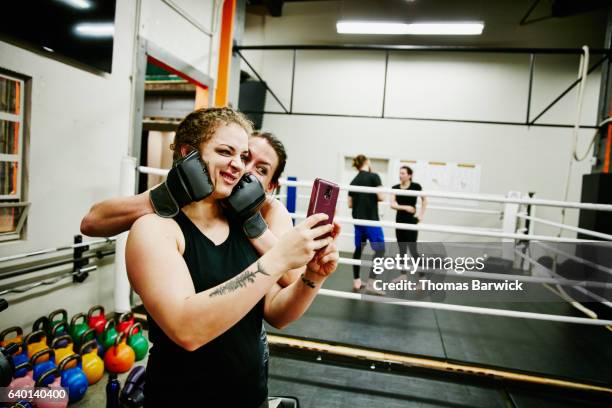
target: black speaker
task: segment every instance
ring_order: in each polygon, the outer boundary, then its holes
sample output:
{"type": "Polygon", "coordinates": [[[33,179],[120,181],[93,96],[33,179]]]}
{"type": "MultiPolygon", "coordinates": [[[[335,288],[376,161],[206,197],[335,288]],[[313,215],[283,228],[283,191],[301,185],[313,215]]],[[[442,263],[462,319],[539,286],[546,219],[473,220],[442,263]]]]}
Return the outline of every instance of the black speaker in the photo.
{"type": "Polygon", "coordinates": [[[263,112],[265,107],[266,91],[265,83],[251,80],[246,80],[240,84],[238,106],[240,111],[246,114],[250,120],[254,123],[256,131],[262,128],[263,120],[263,112]]]}
{"type": "MultiPolygon", "coordinates": [[[[612,173],[596,173],[583,175],[582,187],[581,202],[586,203],[612,204],[612,173]]],[[[612,212],[608,211],[580,210],[579,221],[579,227],[603,233],[612,234],[612,212]]],[[[578,234],[578,238],[593,240],[598,239],[591,236],[582,234],[578,234]]]]}

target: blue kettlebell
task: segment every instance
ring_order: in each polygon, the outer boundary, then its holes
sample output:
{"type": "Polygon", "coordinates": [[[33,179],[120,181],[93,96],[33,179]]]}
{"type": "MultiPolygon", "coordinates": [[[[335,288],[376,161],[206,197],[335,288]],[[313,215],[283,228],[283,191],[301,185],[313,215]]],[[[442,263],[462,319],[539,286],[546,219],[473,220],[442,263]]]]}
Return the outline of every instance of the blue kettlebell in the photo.
{"type": "Polygon", "coordinates": [[[16,378],[25,376],[29,368],[23,368],[23,367],[22,364],[29,363],[29,359],[27,355],[26,348],[22,342],[19,346],[19,350],[12,355],[12,358],[15,366],[15,370],[13,376],[16,378]],[[18,366],[22,367],[22,368],[17,368],[18,366]]]}
{"type": "Polygon", "coordinates": [[[61,386],[68,388],[69,403],[81,400],[86,393],[88,386],[88,380],[82,369],[82,361],[81,356],[77,354],[73,354],[63,359],[58,368],[61,374],[61,386]],[[74,360],[77,360],[77,367],[67,368],[67,364],[74,360]]]}
{"type": "MultiPolygon", "coordinates": [[[[41,376],[46,372],[55,369],[57,367],[54,361],[55,359],[55,354],[53,350],[49,348],[46,348],[35,353],[31,358],[30,362],[33,367],[33,377],[34,381],[38,381],[41,376]],[[37,363],[37,361],[40,357],[48,355],[48,360],[37,363]]],[[[54,379],[49,377],[43,381],[42,386],[46,386],[50,384],[54,379]]]]}

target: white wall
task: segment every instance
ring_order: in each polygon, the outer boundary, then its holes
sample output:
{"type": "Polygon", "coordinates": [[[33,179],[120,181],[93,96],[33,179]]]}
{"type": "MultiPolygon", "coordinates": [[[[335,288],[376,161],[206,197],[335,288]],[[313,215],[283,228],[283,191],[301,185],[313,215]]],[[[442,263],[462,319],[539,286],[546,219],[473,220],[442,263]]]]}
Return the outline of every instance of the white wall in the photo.
{"type": "MultiPolygon", "coordinates": [[[[168,3],[161,0],[142,0],[140,27],[140,36],[154,43],[162,49],[189,64],[205,74],[216,77],[216,65],[210,65],[211,54],[216,53],[214,39],[203,31],[212,34],[215,27],[215,2],[211,0],[206,1],[186,0],[174,0],[170,3],[177,8],[172,8],[168,3]]],[[[178,69],[182,67],[172,67],[178,69]]]]}
{"type": "MultiPolygon", "coordinates": [[[[309,180],[319,177],[341,180],[343,156],[362,154],[380,158],[472,163],[482,165],[481,192],[503,194],[515,189],[524,193],[534,190],[539,198],[564,199],[572,145],[572,129],[408,120],[266,114],[263,127],[277,134],[287,146],[289,158],[285,174],[309,180]]],[[[404,53],[390,52],[388,66],[385,105],[385,116],[402,117],[519,122],[525,120],[528,88],[528,54],[404,53]]],[[[293,111],[300,113],[381,116],[384,85],[385,54],[381,52],[298,51],[293,92],[293,111]]],[[[300,3],[294,6],[286,3],[283,17],[276,19],[248,14],[244,45],[292,43],[302,44],[326,31],[336,12],[331,8],[300,3]]],[[[544,56],[536,57],[530,117],[538,113],[576,78],[579,56],[544,56]]],[[[248,51],[246,56],[288,109],[291,98],[292,51],[248,51]]],[[[496,217],[442,212],[431,209],[424,222],[430,223],[499,228],[502,222],[496,217]]],[[[537,122],[573,124],[575,116],[576,94],[575,89],[537,122]]],[[[600,76],[599,69],[588,78],[581,124],[595,125],[600,76]]],[[[572,164],[568,200],[580,201],[581,175],[590,172],[590,162],[572,164]]],[[[472,240],[470,238],[445,234],[421,233],[422,240],[472,240]]],[[[537,215],[560,222],[561,214],[559,209],[540,208],[537,215]]],[[[581,130],[578,151],[583,153],[594,131],[581,130]]],[[[268,93],[266,101],[266,111],[281,112],[281,108],[268,93]]],[[[578,211],[568,210],[566,223],[576,225],[578,211]]],[[[318,43],[340,43],[338,35],[329,34],[318,43]]],[[[559,230],[539,225],[535,233],[556,234],[559,230]]],[[[396,213],[381,205],[384,220],[393,220],[396,213]]],[[[534,46],[525,38],[515,46],[534,46]]],[[[343,241],[342,249],[350,249],[350,241],[343,241]]],[[[389,185],[396,183],[396,174],[391,174],[389,185]]],[[[566,30],[564,36],[571,39],[573,33],[566,30]]],[[[340,214],[349,215],[348,209],[342,208],[340,214]]],[[[487,208],[500,208],[494,205],[481,205],[487,208]]],[[[589,41],[595,36],[587,32],[589,41]]],[[[395,236],[391,229],[386,235],[395,236]]]]}
{"type": "MultiPolygon", "coordinates": [[[[81,219],[95,201],[118,193],[119,165],[122,157],[126,155],[130,129],[130,99],[133,46],[136,11],[135,2],[121,2],[117,5],[112,74],[95,74],[0,41],[0,67],[16,72],[31,78],[32,91],[30,108],[29,149],[29,169],[28,200],[31,204],[27,225],[27,240],[0,244],[0,257],[69,244],[79,229],[81,219]]],[[[57,308],[66,308],[72,314],[87,310],[92,304],[101,303],[108,307],[112,306],[113,270],[112,264],[94,272],[86,282],[80,285],[72,285],[70,280],[63,281],[65,288],[46,287],[19,295],[5,295],[11,306],[0,314],[0,328],[15,324],[30,326],[34,319],[57,308]]],[[[47,270],[42,273],[47,274],[54,270],[47,270]]],[[[29,278],[41,275],[33,273],[29,278]]]]}

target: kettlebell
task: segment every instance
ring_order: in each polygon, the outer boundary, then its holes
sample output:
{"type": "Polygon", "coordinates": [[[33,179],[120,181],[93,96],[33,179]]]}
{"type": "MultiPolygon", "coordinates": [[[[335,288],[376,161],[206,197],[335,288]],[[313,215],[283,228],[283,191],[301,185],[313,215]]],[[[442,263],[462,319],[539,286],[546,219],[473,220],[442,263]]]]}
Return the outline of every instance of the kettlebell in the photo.
{"type": "Polygon", "coordinates": [[[102,333],[104,329],[106,322],[105,310],[103,306],[99,305],[95,305],[88,310],[87,316],[88,326],[94,329],[98,335],[102,333]]]}
{"type": "MultiPolygon", "coordinates": [[[[59,321],[52,327],[50,332],[51,334],[48,340],[49,345],[57,338],[61,337],[68,334],[68,323],[64,321],[59,321]]],[[[67,339],[64,337],[56,344],[60,347],[66,347],[68,343],[67,339]]]]}
{"type": "Polygon", "coordinates": [[[105,326],[104,332],[102,333],[101,340],[102,345],[104,350],[108,350],[115,342],[118,335],[118,333],[115,327],[115,320],[108,320],[105,326]]]}
{"type": "Polygon", "coordinates": [[[40,316],[33,324],[32,331],[37,331],[41,330],[44,331],[45,335],[50,336],[51,334],[51,328],[50,323],[47,316],[40,316]]]}
{"type": "Polygon", "coordinates": [[[12,354],[18,350],[19,346],[16,344],[11,344],[5,349],[4,347],[0,347],[0,387],[5,387],[11,383],[14,373],[15,366],[12,358],[12,354]]]}
{"type": "MultiPolygon", "coordinates": [[[[74,344],[70,336],[65,334],[54,339],[51,343],[51,347],[55,353],[55,363],[59,366],[62,361],[67,357],[75,353],[74,348],[74,344]]],[[[76,362],[71,364],[70,368],[76,366],[76,362]]]]}
{"type": "Polygon", "coordinates": [[[23,340],[23,331],[21,327],[15,326],[3,330],[0,334],[0,347],[6,347],[10,344],[15,343],[21,343],[23,340]],[[15,336],[7,339],[6,336],[11,333],[15,333],[15,336]]]}
{"type": "MultiPolygon", "coordinates": [[[[47,347],[46,349],[39,351],[32,356],[30,362],[33,368],[33,379],[38,382],[39,378],[46,372],[57,367],[54,361],[55,357],[53,350],[47,347]]],[[[54,379],[49,378],[47,383],[43,382],[43,386],[48,385],[54,379]]]]}
{"type": "Polygon", "coordinates": [[[81,356],[77,354],[74,354],[64,359],[58,368],[61,375],[61,386],[68,388],[69,402],[73,402],[81,400],[86,393],[88,386],[88,380],[85,374],[81,368],[81,356]],[[76,362],[76,367],[68,368],[68,364],[73,362],[76,362]]]}
{"type": "Polygon", "coordinates": [[[70,322],[70,334],[76,346],[78,346],[80,339],[82,334],[89,329],[89,328],[86,322],[86,317],[84,313],[76,313],[72,318],[70,322]]]}
{"type": "Polygon", "coordinates": [[[122,332],[127,335],[130,329],[134,324],[135,323],[134,319],[133,314],[132,312],[127,312],[122,314],[121,314],[119,318],[119,322],[117,326],[117,330],[118,332],[122,332]]]}
{"type": "Polygon", "coordinates": [[[22,376],[14,378],[8,386],[8,387],[13,389],[29,387],[33,387],[34,383],[32,371],[31,372],[32,366],[28,361],[22,363],[15,366],[15,370],[25,371],[27,373],[22,376]]]}
{"type": "MultiPolygon", "coordinates": [[[[41,330],[36,330],[26,336],[24,340],[24,343],[26,347],[28,358],[32,358],[33,355],[42,350],[48,348],[47,342],[47,338],[45,332],[41,330]]],[[[48,355],[47,357],[43,357],[41,361],[45,361],[48,359],[48,355]]]]}
{"type": "MultiPolygon", "coordinates": [[[[28,370],[23,368],[18,368],[21,364],[25,363],[29,363],[29,359],[26,351],[24,347],[24,342],[17,344],[18,348],[12,355],[13,364],[15,365],[15,369],[13,375],[16,378],[25,376],[28,370]]],[[[17,343],[12,343],[15,344],[17,343]]]]}
{"type": "Polygon", "coordinates": [[[128,336],[127,344],[134,350],[135,356],[136,361],[140,361],[146,357],[149,347],[148,340],[144,337],[142,331],[138,329],[142,329],[142,325],[137,322],[129,329],[128,336]]]}
{"type": "MultiPolygon", "coordinates": [[[[66,310],[64,309],[57,309],[49,314],[48,318],[50,327],[52,328],[56,326],[57,324],[61,322],[65,322],[67,326],[63,326],[63,330],[67,329],[68,319],[68,314],[66,310]]],[[[58,335],[64,333],[60,332],[59,331],[58,335]]]]}
{"type": "Polygon", "coordinates": [[[135,361],[135,354],[133,349],[127,345],[125,339],[126,335],[121,331],[117,336],[113,345],[106,351],[104,359],[105,366],[108,371],[114,373],[123,373],[129,371],[135,361]]]}
{"type": "MultiPolygon", "coordinates": [[[[42,374],[40,378],[35,384],[36,387],[43,387],[46,382],[48,388],[53,389],[61,389],[61,374],[57,368],[53,368],[42,374]]],[[[53,399],[47,398],[35,398],[33,401],[36,408],[63,408],[67,407],[69,399],[68,398],[68,393],[66,392],[63,398],[53,399]]]]}
{"type": "Polygon", "coordinates": [[[82,334],[80,341],[81,348],[78,350],[81,350],[84,344],[92,340],[94,340],[96,344],[97,348],[98,354],[102,359],[104,355],[104,349],[102,345],[98,339],[97,338],[95,329],[91,328],[90,328],[82,334]]]}
{"type": "Polygon", "coordinates": [[[100,380],[104,373],[104,363],[98,354],[97,347],[97,343],[94,339],[82,344],[80,353],[82,357],[82,368],[87,378],[90,385],[94,384],[100,380]]]}

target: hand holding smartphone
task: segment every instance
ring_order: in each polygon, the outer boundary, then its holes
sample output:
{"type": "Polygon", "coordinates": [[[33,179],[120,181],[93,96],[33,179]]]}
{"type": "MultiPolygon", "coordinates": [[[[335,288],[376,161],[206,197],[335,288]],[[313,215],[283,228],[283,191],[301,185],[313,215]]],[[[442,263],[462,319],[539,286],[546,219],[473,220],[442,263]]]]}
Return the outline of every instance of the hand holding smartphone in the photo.
{"type": "MultiPolygon", "coordinates": [[[[318,213],[324,213],[328,215],[328,219],[319,223],[315,227],[327,224],[332,224],[333,222],[337,200],[339,193],[339,186],[332,182],[317,178],[314,182],[307,213],[307,217],[318,213]]],[[[328,233],[317,238],[319,239],[326,238],[332,234],[328,233]]]]}

